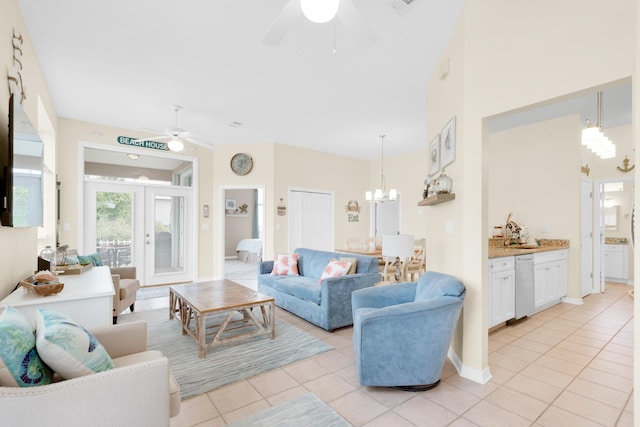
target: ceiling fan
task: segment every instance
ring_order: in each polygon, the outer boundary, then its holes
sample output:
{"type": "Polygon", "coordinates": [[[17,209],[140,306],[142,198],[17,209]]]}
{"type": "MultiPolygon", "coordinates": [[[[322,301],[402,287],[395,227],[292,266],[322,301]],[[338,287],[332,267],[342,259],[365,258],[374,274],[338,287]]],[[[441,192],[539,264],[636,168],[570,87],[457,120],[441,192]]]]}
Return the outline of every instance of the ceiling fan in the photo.
{"type": "Polygon", "coordinates": [[[289,0],[268,29],[262,40],[266,44],[274,46],[279,44],[296,21],[303,15],[312,22],[324,23],[337,18],[354,37],[358,45],[363,48],[370,46],[376,41],[377,37],[369,25],[362,16],[352,0],[289,0]]]}
{"type": "Polygon", "coordinates": [[[170,139],[167,144],[168,148],[172,151],[179,152],[184,149],[184,145],[183,140],[212,150],[216,149],[210,144],[194,139],[195,134],[192,133],[178,127],[178,112],[183,108],[178,105],[171,105],[171,109],[175,112],[175,123],[174,127],[165,128],[164,135],[160,135],[155,137],[137,139],[132,142],[149,141],[159,141],[165,139],[170,139]]]}

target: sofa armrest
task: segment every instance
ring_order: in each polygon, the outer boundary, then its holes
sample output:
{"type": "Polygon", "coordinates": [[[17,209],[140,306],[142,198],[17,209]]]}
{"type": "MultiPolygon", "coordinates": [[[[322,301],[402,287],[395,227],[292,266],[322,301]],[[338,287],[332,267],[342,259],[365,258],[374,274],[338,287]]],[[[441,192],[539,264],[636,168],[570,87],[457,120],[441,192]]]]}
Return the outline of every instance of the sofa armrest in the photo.
{"type": "Polygon", "coordinates": [[[142,352],[147,350],[147,325],[145,321],[137,321],[135,322],[124,323],[92,329],[91,332],[104,347],[108,354],[113,358],[115,358],[131,354],[142,352]]]}
{"type": "Polygon", "coordinates": [[[38,387],[0,387],[0,411],[3,425],[31,427],[48,425],[53,426],[91,425],[93,427],[109,427],[117,425],[128,425],[169,426],[170,413],[169,402],[169,364],[166,356],[158,359],[139,363],[38,387]]]}
{"type": "Polygon", "coordinates": [[[375,283],[380,281],[380,273],[359,273],[340,277],[328,278],[321,281],[321,304],[327,324],[322,326],[329,330],[353,324],[353,320],[351,296],[354,291],[364,288],[373,287],[375,283]]]}
{"type": "Polygon", "coordinates": [[[355,291],[352,295],[352,306],[354,315],[356,310],[363,307],[378,308],[410,302],[414,301],[416,292],[417,282],[402,283],[367,288],[355,291]]]}
{"type": "Polygon", "coordinates": [[[259,267],[259,274],[270,274],[273,269],[274,261],[272,260],[268,260],[270,261],[264,261],[260,262],[259,267]]]}
{"type": "Polygon", "coordinates": [[[120,290],[120,274],[113,274],[111,275],[114,288],[114,293],[112,305],[112,312],[114,317],[119,314],[120,290]]]}

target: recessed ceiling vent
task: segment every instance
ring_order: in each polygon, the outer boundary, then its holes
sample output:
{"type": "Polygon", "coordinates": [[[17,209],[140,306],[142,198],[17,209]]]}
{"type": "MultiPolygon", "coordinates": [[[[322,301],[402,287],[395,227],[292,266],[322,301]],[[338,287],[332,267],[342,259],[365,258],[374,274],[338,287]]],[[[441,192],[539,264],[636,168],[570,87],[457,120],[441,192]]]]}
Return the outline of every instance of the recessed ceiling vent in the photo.
{"type": "Polygon", "coordinates": [[[404,13],[412,6],[420,0],[390,0],[392,6],[399,14],[403,14],[404,13]]]}

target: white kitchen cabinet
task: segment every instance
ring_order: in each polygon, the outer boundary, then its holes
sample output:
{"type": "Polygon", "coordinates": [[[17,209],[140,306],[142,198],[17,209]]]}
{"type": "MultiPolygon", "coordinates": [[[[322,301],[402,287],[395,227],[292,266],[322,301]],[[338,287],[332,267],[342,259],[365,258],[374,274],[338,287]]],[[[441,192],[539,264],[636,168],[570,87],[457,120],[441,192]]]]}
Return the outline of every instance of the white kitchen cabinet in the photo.
{"type": "Polygon", "coordinates": [[[489,260],[489,328],[490,328],[515,317],[515,271],[514,256],[495,258],[489,260]]]}
{"type": "Polygon", "coordinates": [[[605,244],[604,254],[605,258],[604,265],[604,272],[606,280],[609,281],[626,283],[628,279],[628,255],[627,251],[628,245],[618,244],[605,244]]]}
{"type": "Polygon", "coordinates": [[[552,251],[544,252],[534,254],[534,276],[535,298],[535,310],[539,311],[549,307],[558,303],[562,297],[566,296],[567,290],[567,250],[552,251]]]}

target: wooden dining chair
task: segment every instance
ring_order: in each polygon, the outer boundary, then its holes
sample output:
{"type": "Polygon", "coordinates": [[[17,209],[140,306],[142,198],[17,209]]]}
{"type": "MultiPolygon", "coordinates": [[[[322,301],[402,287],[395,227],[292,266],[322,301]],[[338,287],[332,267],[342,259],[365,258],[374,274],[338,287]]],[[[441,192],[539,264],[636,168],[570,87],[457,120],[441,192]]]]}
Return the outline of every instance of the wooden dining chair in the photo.
{"type": "Polygon", "coordinates": [[[407,280],[412,281],[417,281],[421,275],[425,273],[426,269],[426,265],[425,246],[415,246],[414,255],[408,263],[406,269],[406,274],[407,280]]]}

